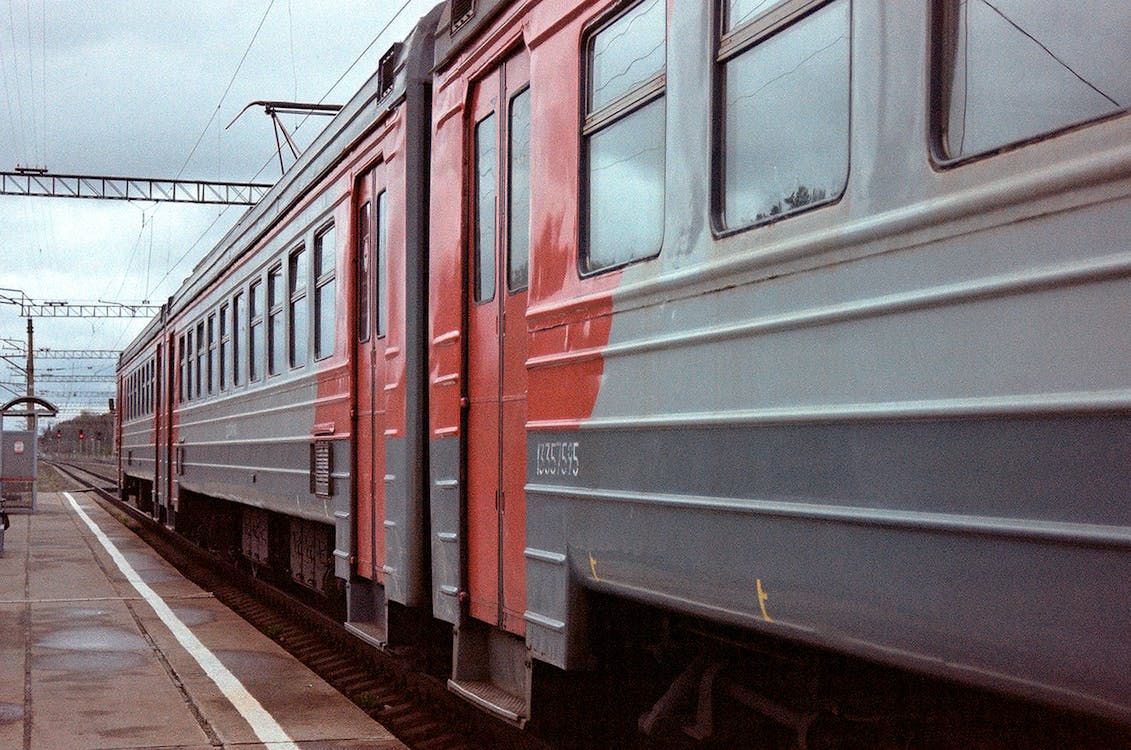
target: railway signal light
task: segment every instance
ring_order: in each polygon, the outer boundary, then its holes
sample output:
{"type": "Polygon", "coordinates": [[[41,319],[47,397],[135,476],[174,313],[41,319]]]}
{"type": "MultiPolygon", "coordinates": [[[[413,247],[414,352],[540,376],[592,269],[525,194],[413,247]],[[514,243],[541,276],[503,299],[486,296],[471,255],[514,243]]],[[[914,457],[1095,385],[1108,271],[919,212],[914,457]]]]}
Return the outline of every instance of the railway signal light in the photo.
{"type": "Polygon", "coordinates": [[[78,434],[78,438],[79,440],[83,440],[84,438],[84,433],[81,429],[78,434]]]}

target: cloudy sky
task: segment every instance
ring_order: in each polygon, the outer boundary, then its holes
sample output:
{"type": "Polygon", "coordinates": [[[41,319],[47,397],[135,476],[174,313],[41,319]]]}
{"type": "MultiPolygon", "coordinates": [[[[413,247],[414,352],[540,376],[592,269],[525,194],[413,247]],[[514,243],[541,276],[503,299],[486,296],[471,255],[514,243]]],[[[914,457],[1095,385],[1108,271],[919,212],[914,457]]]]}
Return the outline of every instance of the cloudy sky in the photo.
{"type": "MultiPolygon", "coordinates": [[[[0,0],[0,171],[11,171],[18,166],[46,167],[53,173],[267,182],[277,180],[280,171],[271,122],[258,108],[225,129],[247,103],[257,99],[344,103],[376,67],[378,59],[436,0],[151,0],[0,0]]],[[[35,301],[158,303],[166,299],[245,209],[232,207],[0,196],[0,288],[19,291],[35,301]]],[[[37,392],[60,406],[66,419],[84,408],[104,410],[114,382],[68,383],[53,379],[72,375],[113,376],[113,359],[68,360],[40,358],[36,360],[37,392]]],[[[36,318],[35,349],[120,350],[145,325],[145,320],[36,318]]],[[[12,305],[0,305],[0,355],[25,346],[26,322],[12,305]]],[[[24,392],[24,373],[0,359],[0,403],[24,392]]],[[[297,130],[299,146],[306,146],[328,119],[312,118],[297,130]]],[[[301,118],[289,117],[283,121],[292,132],[301,118]]]]}

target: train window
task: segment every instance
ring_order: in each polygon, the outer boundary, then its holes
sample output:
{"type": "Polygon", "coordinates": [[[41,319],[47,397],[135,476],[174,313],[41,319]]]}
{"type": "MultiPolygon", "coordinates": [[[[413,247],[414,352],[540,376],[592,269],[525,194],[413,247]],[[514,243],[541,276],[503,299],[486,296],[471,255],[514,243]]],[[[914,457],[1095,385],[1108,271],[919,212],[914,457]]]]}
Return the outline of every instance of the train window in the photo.
{"type": "Polygon", "coordinates": [[[215,324],[215,314],[210,314],[207,319],[207,390],[208,394],[212,394],[216,391],[217,371],[216,365],[217,353],[217,344],[215,324]]]}
{"type": "Polygon", "coordinates": [[[508,291],[514,291],[526,288],[528,283],[529,253],[531,127],[530,91],[528,87],[511,99],[509,119],[508,168],[507,262],[508,266],[508,291]]]}
{"type": "Polygon", "coordinates": [[[193,367],[194,353],[193,333],[191,325],[187,334],[187,340],[185,365],[185,395],[187,401],[192,401],[194,397],[193,381],[194,373],[193,367]]]}
{"type": "Polygon", "coordinates": [[[850,8],[848,0],[831,2],[804,16],[814,3],[804,0],[777,4],[769,15],[758,13],[765,8],[748,0],[732,0],[728,5],[727,33],[720,40],[722,119],[721,184],[721,224],[729,230],[759,224],[838,199],[847,184],[849,158],[849,74],[850,8]]]}
{"type": "Polygon", "coordinates": [[[187,401],[186,391],[186,387],[189,380],[187,368],[189,363],[186,358],[185,335],[179,336],[178,346],[178,350],[180,374],[180,382],[178,394],[180,403],[187,401]]]}
{"type": "Polygon", "coordinates": [[[376,209],[376,233],[377,317],[377,336],[383,336],[387,334],[388,312],[388,196],[387,191],[383,191],[377,196],[376,209]]]}
{"type": "Polygon", "coordinates": [[[288,342],[288,364],[293,368],[304,365],[307,357],[308,337],[308,312],[307,293],[309,273],[305,247],[295,250],[289,257],[288,322],[289,335],[288,342]]]}
{"type": "Polygon", "coordinates": [[[243,292],[235,293],[232,300],[231,315],[231,324],[233,331],[231,346],[231,381],[234,388],[242,384],[241,342],[245,340],[247,333],[247,321],[243,311],[243,292]]]}
{"type": "Polygon", "coordinates": [[[332,224],[316,237],[314,245],[314,271],[315,275],[314,312],[315,321],[314,330],[314,355],[317,360],[333,354],[335,347],[335,325],[336,321],[335,298],[335,271],[336,253],[334,228],[332,224]]]}
{"type": "Polygon", "coordinates": [[[1131,3],[1102,0],[1078,0],[1069,5],[1053,0],[948,0],[938,4],[935,77],[936,155],[943,160],[957,160],[1020,143],[1127,110],[1131,101],[1131,57],[1125,52],[1131,30],[1131,3]]]}
{"type": "Polygon", "coordinates": [[[357,307],[357,335],[360,342],[368,341],[370,337],[371,318],[370,305],[370,283],[371,241],[370,229],[371,225],[371,204],[367,201],[359,208],[357,233],[358,237],[358,261],[356,269],[357,307]]]}
{"type": "Polygon", "coordinates": [[[582,131],[584,156],[585,186],[584,269],[589,272],[611,268],[659,254],[663,231],[665,132],[666,4],[660,0],[646,0],[635,5],[593,34],[586,44],[587,64],[586,115],[582,131]]]}
{"type": "Polygon", "coordinates": [[[220,341],[218,367],[218,385],[220,392],[228,389],[228,369],[231,359],[231,350],[232,344],[230,322],[230,306],[226,303],[221,305],[219,312],[218,320],[220,341]]]}
{"type": "Polygon", "coordinates": [[[496,205],[498,177],[497,168],[497,125],[494,112],[477,123],[475,130],[475,241],[474,249],[475,301],[482,304],[495,298],[495,265],[497,236],[496,231],[496,205]]]}
{"type": "Polygon", "coordinates": [[[284,303],[283,278],[282,268],[277,266],[269,271],[267,285],[267,375],[276,375],[282,371],[284,360],[284,319],[283,315],[284,303]]]}
{"type": "Polygon", "coordinates": [[[207,349],[205,340],[204,321],[202,320],[197,324],[196,331],[196,365],[194,389],[194,394],[199,398],[205,394],[206,374],[207,376],[205,361],[207,349]]]}
{"type": "Polygon", "coordinates": [[[250,331],[248,339],[248,351],[247,355],[249,375],[249,380],[253,382],[260,380],[262,376],[262,364],[264,353],[264,335],[262,282],[256,281],[250,285],[248,309],[250,331]]]}

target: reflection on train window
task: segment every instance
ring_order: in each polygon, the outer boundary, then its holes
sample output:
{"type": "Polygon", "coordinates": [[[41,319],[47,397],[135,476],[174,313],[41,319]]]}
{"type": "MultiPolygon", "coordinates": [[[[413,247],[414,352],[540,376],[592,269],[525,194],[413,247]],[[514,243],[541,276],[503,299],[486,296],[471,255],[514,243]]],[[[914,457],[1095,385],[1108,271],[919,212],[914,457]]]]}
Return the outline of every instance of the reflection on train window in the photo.
{"type": "Polygon", "coordinates": [[[231,359],[231,330],[229,326],[229,304],[221,304],[218,319],[220,343],[218,365],[217,369],[219,391],[225,391],[228,387],[228,380],[227,376],[229,364],[231,359]]]}
{"type": "Polygon", "coordinates": [[[937,87],[943,99],[939,103],[938,145],[943,159],[961,159],[1048,134],[1126,110],[1131,104],[1131,56],[1127,52],[1131,31],[1131,2],[1102,0],[1079,0],[1068,5],[1057,0],[950,0],[942,4],[939,22],[937,87]]]}
{"type": "Polygon", "coordinates": [[[315,323],[314,328],[314,355],[317,360],[331,355],[335,348],[335,259],[335,233],[332,225],[316,237],[314,245],[314,271],[315,277],[314,310],[315,323]]]}
{"type": "Polygon", "coordinates": [[[729,229],[751,226],[840,198],[847,181],[849,157],[849,66],[850,8],[848,0],[839,0],[785,26],[759,22],[759,3],[731,1],[731,10],[748,23],[727,34],[720,42],[723,147],[721,224],[729,229]]]}
{"type": "Polygon", "coordinates": [[[261,363],[264,355],[264,339],[263,308],[262,281],[256,281],[249,286],[249,318],[250,334],[248,340],[248,357],[249,380],[253,382],[260,380],[262,376],[262,367],[261,363]]]}
{"type": "Polygon", "coordinates": [[[246,339],[247,331],[247,320],[243,313],[243,293],[239,292],[234,295],[232,303],[232,326],[234,333],[232,340],[231,375],[232,385],[238,388],[242,383],[242,373],[241,342],[246,339]]]}
{"type": "Polygon", "coordinates": [[[307,302],[308,272],[305,248],[301,248],[289,256],[288,323],[289,334],[288,343],[288,365],[293,368],[305,365],[308,343],[308,307],[307,302]]]}
{"type": "Polygon", "coordinates": [[[512,292],[526,288],[528,281],[529,253],[531,125],[530,92],[529,87],[511,99],[509,121],[508,165],[507,255],[508,259],[508,290],[512,292]]]}
{"type": "Polygon", "coordinates": [[[282,267],[275,267],[268,272],[267,306],[267,372],[269,376],[282,372],[284,359],[284,320],[283,316],[284,302],[282,272],[282,267]]]}
{"type": "Polygon", "coordinates": [[[387,191],[383,191],[377,196],[376,209],[376,216],[377,310],[377,334],[380,338],[386,334],[388,326],[388,198],[387,191]]]}
{"type": "Polygon", "coordinates": [[[367,201],[359,209],[357,233],[358,241],[358,258],[356,270],[357,308],[357,334],[359,342],[367,342],[370,337],[370,285],[371,239],[370,229],[371,223],[371,205],[367,201]]]}
{"type": "Polygon", "coordinates": [[[475,131],[475,226],[474,271],[475,276],[474,297],[477,304],[494,299],[495,290],[496,227],[497,170],[497,125],[494,113],[477,123],[475,131]]]}
{"type": "Polygon", "coordinates": [[[587,43],[586,117],[583,128],[585,187],[584,269],[589,272],[610,268],[659,254],[663,233],[664,171],[665,157],[665,49],[666,5],[660,0],[644,0],[596,32],[587,43]]]}

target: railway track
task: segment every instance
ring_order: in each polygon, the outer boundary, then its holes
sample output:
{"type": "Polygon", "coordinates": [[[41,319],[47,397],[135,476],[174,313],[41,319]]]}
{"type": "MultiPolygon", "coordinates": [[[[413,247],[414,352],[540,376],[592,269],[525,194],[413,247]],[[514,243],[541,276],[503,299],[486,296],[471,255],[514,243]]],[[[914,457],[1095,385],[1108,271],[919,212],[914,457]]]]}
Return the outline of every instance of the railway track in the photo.
{"type": "Polygon", "coordinates": [[[187,578],[203,588],[281,646],[409,746],[421,750],[470,750],[489,747],[505,750],[550,750],[550,746],[533,736],[491,720],[456,700],[447,690],[442,679],[414,669],[411,663],[380,651],[347,632],[341,623],[285,592],[231,564],[199,550],[146,515],[117,499],[112,477],[100,472],[98,466],[47,461],[63,476],[78,484],[77,491],[89,492],[120,517],[129,518],[131,528],[187,578]]]}

